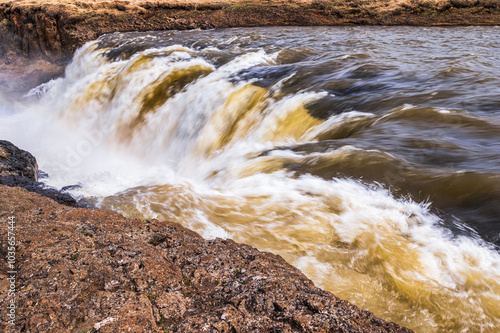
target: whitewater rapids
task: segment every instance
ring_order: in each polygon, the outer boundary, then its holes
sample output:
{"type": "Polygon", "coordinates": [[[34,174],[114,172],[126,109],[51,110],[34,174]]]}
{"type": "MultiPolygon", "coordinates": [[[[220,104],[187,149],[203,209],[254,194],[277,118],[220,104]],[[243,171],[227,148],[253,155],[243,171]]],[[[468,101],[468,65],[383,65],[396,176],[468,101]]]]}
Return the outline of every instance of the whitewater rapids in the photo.
{"type": "MultiPolygon", "coordinates": [[[[466,223],[471,215],[484,216],[493,230],[498,230],[498,208],[494,208],[500,194],[499,113],[485,101],[482,111],[449,106],[445,99],[457,97],[444,89],[403,94],[412,86],[404,82],[386,97],[376,96],[417,69],[378,62],[386,53],[382,39],[373,38],[369,48],[364,34],[376,34],[380,31],[330,28],[269,28],[139,34],[114,34],[86,44],[77,51],[64,76],[33,89],[16,108],[3,101],[1,135],[38,156],[40,167],[50,175],[44,182],[55,187],[77,184],[81,185],[70,193],[87,198],[101,208],[117,211],[131,217],[166,219],[181,223],[208,238],[230,238],[280,255],[322,287],[383,318],[422,332],[500,331],[500,255],[492,243],[496,239],[466,223]],[[489,162],[478,166],[450,155],[468,148],[448,135],[446,131],[476,136],[477,142],[491,142],[489,162]],[[483,199],[484,213],[458,201],[473,195],[483,199]],[[349,35],[359,39],[350,48],[334,46],[349,35]],[[446,96],[427,102],[423,96],[446,96]]],[[[399,42],[409,33],[415,46],[422,31],[409,30],[394,30],[393,39],[399,42]]],[[[436,70],[441,78],[451,71],[482,71],[479,65],[472,69],[454,67],[436,70]]],[[[418,49],[406,44],[409,59],[421,57],[410,52],[418,49]]],[[[481,33],[499,35],[493,28],[481,33]]]]}

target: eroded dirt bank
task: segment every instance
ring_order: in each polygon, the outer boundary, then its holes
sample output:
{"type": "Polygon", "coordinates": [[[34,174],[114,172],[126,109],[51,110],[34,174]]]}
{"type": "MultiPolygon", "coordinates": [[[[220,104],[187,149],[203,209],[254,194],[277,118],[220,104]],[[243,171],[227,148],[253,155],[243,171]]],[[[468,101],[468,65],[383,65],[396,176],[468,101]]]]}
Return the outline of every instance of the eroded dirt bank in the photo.
{"type": "MultiPolygon", "coordinates": [[[[173,223],[154,220],[131,220],[112,212],[65,206],[23,188],[0,185],[0,267],[0,331],[8,332],[242,332],[411,332],[393,323],[388,323],[317,287],[297,269],[289,265],[279,256],[259,251],[249,246],[222,239],[206,240],[194,232],[173,223]],[[9,250],[7,239],[13,235],[17,244],[12,267],[7,260],[9,250]],[[15,304],[15,327],[8,323],[12,298],[15,304]],[[14,294],[9,293],[13,269],[15,281],[14,294]]],[[[37,168],[35,159],[29,153],[19,150],[6,141],[0,141],[0,184],[5,177],[35,179],[37,168]]]]}
{"type": "Polygon", "coordinates": [[[266,0],[207,0],[129,0],[113,1],[91,0],[71,1],[41,0],[0,0],[0,88],[7,89],[14,79],[26,89],[61,73],[75,50],[84,43],[106,33],[118,31],[146,31],[151,30],[262,26],[277,25],[425,25],[491,25],[500,24],[500,2],[496,0],[334,0],[330,1],[314,0],[266,0]]]}

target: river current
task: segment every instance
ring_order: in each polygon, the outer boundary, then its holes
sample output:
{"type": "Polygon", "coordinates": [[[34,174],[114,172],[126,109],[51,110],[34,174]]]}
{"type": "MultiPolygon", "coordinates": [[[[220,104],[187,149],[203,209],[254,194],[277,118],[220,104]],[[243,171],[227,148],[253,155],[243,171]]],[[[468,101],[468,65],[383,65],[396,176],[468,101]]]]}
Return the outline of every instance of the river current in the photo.
{"type": "Polygon", "coordinates": [[[84,45],[76,53],[64,76],[35,88],[18,100],[3,97],[0,103],[0,136],[33,153],[48,176],[42,181],[59,188],[75,184],[68,191],[97,205],[133,217],[165,219],[178,222],[208,238],[231,238],[280,255],[300,269],[319,286],[383,318],[422,332],[500,332],[500,89],[500,27],[415,28],[411,27],[277,27],[257,28],[109,34],[84,45]]]}

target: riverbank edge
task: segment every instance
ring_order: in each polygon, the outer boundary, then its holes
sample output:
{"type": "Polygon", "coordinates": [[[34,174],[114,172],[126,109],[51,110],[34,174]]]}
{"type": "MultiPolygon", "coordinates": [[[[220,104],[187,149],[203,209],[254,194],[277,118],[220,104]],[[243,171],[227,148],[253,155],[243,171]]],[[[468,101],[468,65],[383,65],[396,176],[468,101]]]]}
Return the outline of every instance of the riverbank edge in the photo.
{"type": "Polygon", "coordinates": [[[62,75],[65,67],[78,47],[107,33],[137,31],[203,29],[266,26],[314,26],[381,25],[386,26],[399,25],[422,26],[479,25],[500,25],[500,2],[493,0],[410,0],[397,2],[386,0],[367,1],[363,0],[293,1],[270,0],[266,1],[248,0],[205,1],[189,0],[159,0],[155,1],[141,0],[104,1],[96,2],[92,0],[68,1],[0,0],[0,89],[4,91],[26,90],[49,79],[62,75]]]}
{"type": "Polygon", "coordinates": [[[34,157],[7,141],[0,140],[0,240],[0,256],[0,329],[4,332],[32,331],[61,332],[192,332],[204,330],[212,332],[348,332],[412,332],[407,329],[385,321],[315,286],[304,274],[280,257],[231,240],[206,240],[194,232],[175,223],[153,220],[131,220],[113,212],[78,207],[74,202],[54,201],[53,192],[38,192],[26,183],[37,183],[38,166],[34,157]]]}

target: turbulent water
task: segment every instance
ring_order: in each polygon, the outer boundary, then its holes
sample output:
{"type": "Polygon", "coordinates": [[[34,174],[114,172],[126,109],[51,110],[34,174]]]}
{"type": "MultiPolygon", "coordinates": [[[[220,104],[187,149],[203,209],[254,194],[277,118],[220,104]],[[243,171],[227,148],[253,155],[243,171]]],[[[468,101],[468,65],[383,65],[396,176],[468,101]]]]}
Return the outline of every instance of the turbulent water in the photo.
{"type": "Polygon", "coordinates": [[[420,332],[500,332],[500,144],[500,28],[264,28],[176,32],[111,34],[80,48],[63,77],[33,89],[19,105],[2,102],[0,134],[39,157],[40,167],[50,175],[44,182],[57,187],[79,184],[71,193],[128,216],[174,220],[208,237],[228,237],[283,256],[320,286],[380,316],[420,332]]]}

